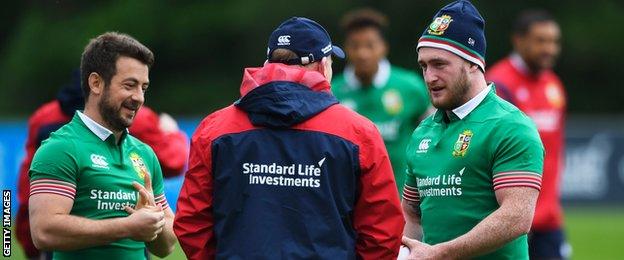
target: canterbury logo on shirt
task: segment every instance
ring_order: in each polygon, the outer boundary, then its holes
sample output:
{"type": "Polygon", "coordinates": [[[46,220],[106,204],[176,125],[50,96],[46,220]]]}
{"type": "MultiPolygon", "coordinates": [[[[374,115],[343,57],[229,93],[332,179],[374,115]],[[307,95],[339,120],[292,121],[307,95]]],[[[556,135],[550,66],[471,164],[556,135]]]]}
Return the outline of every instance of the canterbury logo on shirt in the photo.
{"type": "Polygon", "coordinates": [[[109,169],[108,162],[106,162],[106,158],[104,156],[95,154],[91,154],[90,157],[90,158],[92,162],[92,167],[98,168],[109,169]]]}
{"type": "Polygon", "coordinates": [[[422,139],[418,147],[417,153],[426,153],[428,151],[430,142],[431,142],[431,139],[422,139]]]}

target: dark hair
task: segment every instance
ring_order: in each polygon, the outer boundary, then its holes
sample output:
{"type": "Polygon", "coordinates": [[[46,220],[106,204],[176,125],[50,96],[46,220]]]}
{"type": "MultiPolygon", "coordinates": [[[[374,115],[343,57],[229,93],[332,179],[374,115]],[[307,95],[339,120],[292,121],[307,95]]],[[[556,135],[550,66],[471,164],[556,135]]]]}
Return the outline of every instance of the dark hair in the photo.
{"type": "Polygon", "coordinates": [[[341,21],[341,27],[347,36],[351,32],[366,28],[373,28],[379,31],[382,38],[388,25],[388,20],[386,16],[379,12],[373,9],[369,8],[362,8],[360,9],[353,10],[344,15],[341,21]]]}
{"type": "Polygon", "coordinates": [[[154,57],[152,52],[148,48],[132,37],[126,34],[115,32],[107,32],[91,40],[85,48],[81,58],[80,72],[81,74],[81,85],[85,100],[88,100],[90,89],[88,79],[90,74],[94,72],[99,74],[104,80],[105,86],[109,85],[112,78],[116,73],[116,62],[120,56],[130,57],[138,60],[149,67],[151,67],[154,61],[154,57]]]}
{"type": "Polygon", "coordinates": [[[548,12],[544,10],[538,9],[533,10],[526,10],[520,13],[517,17],[515,21],[512,29],[513,33],[519,35],[523,35],[527,33],[532,25],[536,23],[545,22],[556,22],[553,16],[548,12]]]}

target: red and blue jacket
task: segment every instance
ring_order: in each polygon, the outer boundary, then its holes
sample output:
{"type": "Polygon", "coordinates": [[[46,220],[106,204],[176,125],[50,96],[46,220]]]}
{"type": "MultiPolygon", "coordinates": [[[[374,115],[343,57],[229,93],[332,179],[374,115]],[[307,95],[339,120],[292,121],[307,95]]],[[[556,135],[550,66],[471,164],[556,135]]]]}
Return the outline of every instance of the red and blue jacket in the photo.
{"type": "Polygon", "coordinates": [[[398,254],[404,222],[390,162],[381,137],[373,123],[338,103],[330,90],[330,85],[322,74],[296,66],[269,63],[261,68],[249,68],[245,70],[241,87],[241,97],[237,102],[206,117],[198,127],[192,138],[189,166],[178,201],[174,229],[181,246],[189,259],[394,259],[398,254]]]}

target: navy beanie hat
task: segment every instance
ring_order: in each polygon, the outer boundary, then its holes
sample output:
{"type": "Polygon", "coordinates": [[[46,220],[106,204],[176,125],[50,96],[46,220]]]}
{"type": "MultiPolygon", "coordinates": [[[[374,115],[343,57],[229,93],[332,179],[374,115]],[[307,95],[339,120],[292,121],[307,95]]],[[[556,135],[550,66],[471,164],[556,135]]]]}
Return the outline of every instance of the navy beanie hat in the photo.
{"type": "Polygon", "coordinates": [[[485,72],[485,63],[486,41],[484,33],[484,20],[477,10],[469,1],[463,0],[458,0],[447,5],[435,14],[431,23],[425,30],[418,42],[417,49],[424,47],[429,47],[443,49],[453,53],[468,61],[476,64],[485,72]]]}

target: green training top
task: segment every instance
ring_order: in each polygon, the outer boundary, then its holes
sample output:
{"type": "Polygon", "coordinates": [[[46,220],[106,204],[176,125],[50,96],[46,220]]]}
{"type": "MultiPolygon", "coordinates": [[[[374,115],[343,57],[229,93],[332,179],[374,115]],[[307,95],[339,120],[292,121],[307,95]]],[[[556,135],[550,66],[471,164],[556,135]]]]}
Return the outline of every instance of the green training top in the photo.
{"type": "MultiPolygon", "coordinates": [[[[498,97],[492,85],[465,104],[449,113],[440,110],[423,121],[413,134],[407,149],[408,170],[403,195],[403,199],[420,203],[423,242],[433,245],[454,239],[466,233],[499,207],[495,194],[496,189],[522,186],[540,189],[544,154],[544,150],[535,126],[529,118],[514,106],[498,97]]],[[[495,251],[478,259],[528,259],[527,235],[522,235],[495,251]]]]}
{"type": "MultiPolygon", "coordinates": [[[[144,185],[144,175],[151,174],[156,202],[166,208],[167,204],[164,194],[163,179],[159,163],[152,149],[147,145],[125,132],[117,145],[113,133],[78,111],[70,122],[51,134],[36,152],[30,168],[31,195],[45,193],[60,195],[74,200],[70,214],[96,220],[128,216],[123,206],[134,207],[139,196],[131,182],[136,181],[144,185]]],[[[53,259],[145,259],[145,243],[127,238],[106,245],[71,251],[53,251],[53,259]]]]}
{"type": "Polygon", "coordinates": [[[347,67],[342,75],[336,77],[332,82],[332,91],[342,104],[352,109],[372,121],[378,128],[386,146],[393,168],[395,178],[399,192],[402,191],[405,174],[405,150],[410,138],[410,134],[417,125],[430,104],[426,87],[420,77],[416,73],[390,65],[387,60],[382,60],[379,64],[378,71],[375,76],[372,85],[362,87],[355,75],[352,67],[347,67]]]}

